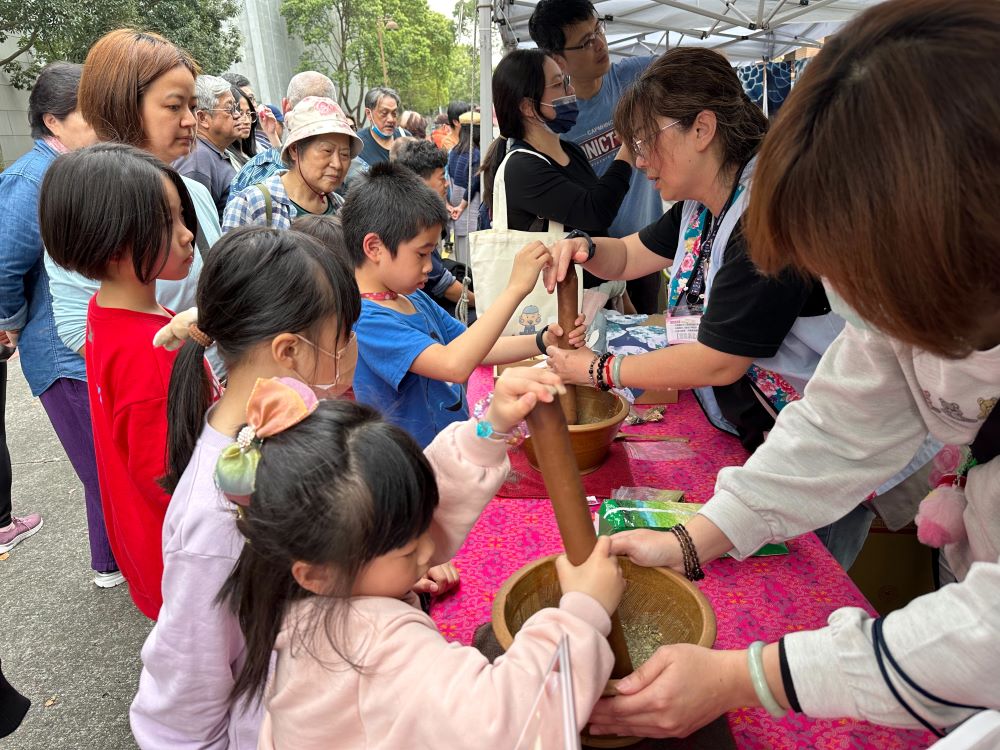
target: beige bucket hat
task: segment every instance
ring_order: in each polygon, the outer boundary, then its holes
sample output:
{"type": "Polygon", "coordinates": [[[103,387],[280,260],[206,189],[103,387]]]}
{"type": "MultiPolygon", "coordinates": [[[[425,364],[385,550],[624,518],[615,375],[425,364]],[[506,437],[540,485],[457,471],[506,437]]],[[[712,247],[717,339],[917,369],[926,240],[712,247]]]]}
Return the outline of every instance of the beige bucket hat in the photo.
{"type": "Polygon", "coordinates": [[[290,112],[285,113],[285,140],[281,150],[281,157],[284,162],[289,147],[293,144],[318,135],[327,134],[341,134],[351,136],[351,158],[357,157],[363,149],[363,143],[349,123],[341,107],[331,99],[322,97],[306,96],[290,112]]]}

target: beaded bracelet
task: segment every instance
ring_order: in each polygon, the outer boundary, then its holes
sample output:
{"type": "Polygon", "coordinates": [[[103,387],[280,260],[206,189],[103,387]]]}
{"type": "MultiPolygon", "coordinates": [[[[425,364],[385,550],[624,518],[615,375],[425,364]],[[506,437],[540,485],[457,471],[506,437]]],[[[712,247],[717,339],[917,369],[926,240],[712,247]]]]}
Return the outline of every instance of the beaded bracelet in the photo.
{"type": "Polygon", "coordinates": [[[476,429],[477,437],[505,442],[508,446],[517,447],[529,436],[527,425],[523,421],[513,427],[510,432],[504,433],[496,431],[491,423],[485,419],[485,415],[493,399],[492,391],[475,404],[473,408],[473,417],[477,420],[476,429]]]}
{"type": "Polygon", "coordinates": [[[596,370],[597,374],[597,388],[603,391],[608,391],[612,388],[607,382],[605,372],[607,363],[612,356],[610,353],[601,354],[596,370]]]}
{"type": "Polygon", "coordinates": [[[600,359],[600,355],[595,355],[591,361],[588,370],[588,377],[591,381],[595,389],[599,387],[595,376],[595,367],[600,359]]]}
{"type": "Polygon", "coordinates": [[[696,548],[687,530],[683,524],[677,524],[668,530],[675,535],[681,547],[685,576],[692,581],[697,581],[702,580],[705,576],[700,564],[696,548]]]}

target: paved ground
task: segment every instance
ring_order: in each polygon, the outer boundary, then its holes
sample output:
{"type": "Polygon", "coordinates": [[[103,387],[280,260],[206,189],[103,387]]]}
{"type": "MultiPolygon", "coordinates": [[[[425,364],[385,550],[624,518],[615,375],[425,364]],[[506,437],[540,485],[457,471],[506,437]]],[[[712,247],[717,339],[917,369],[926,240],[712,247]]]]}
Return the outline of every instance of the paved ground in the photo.
{"type": "Polygon", "coordinates": [[[9,361],[6,417],[8,441],[13,465],[13,502],[15,514],[34,511],[43,514],[44,528],[14,549],[0,564],[0,653],[4,674],[33,704],[20,730],[0,742],[2,750],[114,750],[136,747],[128,726],[128,707],[136,689],[140,667],[139,650],[152,624],[133,606],[125,584],[110,590],[99,589],[92,584],[82,488],[38,400],[32,398],[20,370],[19,359],[9,361]]]}

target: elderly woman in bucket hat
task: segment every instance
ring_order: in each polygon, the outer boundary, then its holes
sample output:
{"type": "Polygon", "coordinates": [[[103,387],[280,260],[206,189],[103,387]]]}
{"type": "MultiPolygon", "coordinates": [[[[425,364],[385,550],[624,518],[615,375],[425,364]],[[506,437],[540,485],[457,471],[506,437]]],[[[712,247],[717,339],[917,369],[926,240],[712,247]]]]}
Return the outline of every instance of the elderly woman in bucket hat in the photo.
{"type": "Polygon", "coordinates": [[[342,183],[352,159],[360,153],[363,145],[338,104],[331,99],[311,96],[303,99],[285,117],[285,140],[281,150],[281,158],[287,168],[233,196],[226,207],[223,219],[223,232],[241,226],[256,225],[287,229],[295,216],[335,214],[344,200],[334,192],[342,183]]]}

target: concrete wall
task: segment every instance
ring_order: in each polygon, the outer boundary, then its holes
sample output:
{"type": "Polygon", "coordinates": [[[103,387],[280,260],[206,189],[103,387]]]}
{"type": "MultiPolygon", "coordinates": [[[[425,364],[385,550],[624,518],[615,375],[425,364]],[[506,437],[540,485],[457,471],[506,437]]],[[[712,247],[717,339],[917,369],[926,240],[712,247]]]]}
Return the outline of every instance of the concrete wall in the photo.
{"type": "Polygon", "coordinates": [[[298,40],[289,38],[284,18],[280,14],[281,0],[246,0],[242,5],[241,11],[235,20],[243,40],[241,62],[231,66],[230,71],[242,74],[249,79],[262,104],[267,103],[280,105],[290,79],[296,72],[302,48],[298,40]]]}
{"type": "MultiPolygon", "coordinates": [[[[15,89],[10,85],[6,77],[0,72],[0,171],[31,149],[33,142],[29,134],[30,130],[27,119],[28,92],[15,89]]],[[[9,39],[6,43],[0,45],[0,58],[4,58],[17,49],[9,39]]]]}

